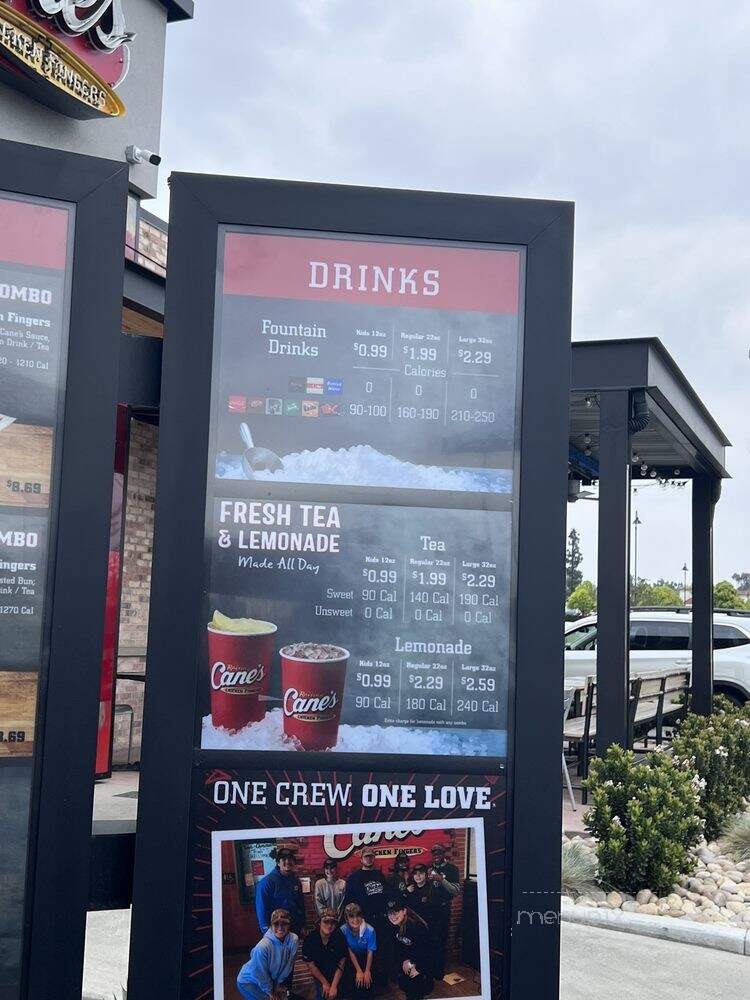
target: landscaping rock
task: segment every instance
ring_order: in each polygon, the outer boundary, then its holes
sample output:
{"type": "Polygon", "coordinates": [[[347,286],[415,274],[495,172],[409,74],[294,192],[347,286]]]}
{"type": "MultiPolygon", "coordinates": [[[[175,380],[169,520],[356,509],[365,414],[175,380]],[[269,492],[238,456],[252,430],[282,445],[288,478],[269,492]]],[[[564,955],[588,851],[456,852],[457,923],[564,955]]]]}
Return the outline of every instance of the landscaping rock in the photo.
{"type": "Polygon", "coordinates": [[[620,908],[623,903],[623,899],[621,895],[617,891],[613,891],[607,894],[606,899],[611,908],[616,909],[620,908]]]}
{"type": "Polygon", "coordinates": [[[652,899],[655,899],[654,894],[648,889],[643,889],[637,893],[636,898],[636,902],[640,905],[646,905],[650,903],[652,899]]]}
{"type": "Polygon", "coordinates": [[[640,913],[650,915],[658,915],[659,911],[656,903],[650,903],[640,904],[637,905],[637,912],[640,913]]]}
{"type": "Polygon", "coordinates": [[[622,903],[621,908],[623,912],[637,912],[640,910],[640,906],[633,900],[627,900],[622,903]]]}
{"type": "Polygon", "coordinates": [[[683,902],[682,898],[676,893],[671,893],[666,897],[666,901],[671,909],[682,910],[682,906],[683,902]]]}

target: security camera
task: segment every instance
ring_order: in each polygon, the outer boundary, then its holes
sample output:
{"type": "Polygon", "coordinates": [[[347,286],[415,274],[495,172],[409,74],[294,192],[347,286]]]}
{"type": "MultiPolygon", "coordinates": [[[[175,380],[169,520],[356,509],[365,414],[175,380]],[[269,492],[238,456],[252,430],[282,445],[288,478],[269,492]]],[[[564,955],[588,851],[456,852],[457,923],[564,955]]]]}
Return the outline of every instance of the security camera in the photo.
{"type": "Polygon", "coordinates": [[[143,149],[134,145],[130,145],[125,149],[125,154],[127,162],[133,164],[141,164],[147,162],[155,166],[159,166],[162,160],[161,156],[148,149],[143,149]]]}

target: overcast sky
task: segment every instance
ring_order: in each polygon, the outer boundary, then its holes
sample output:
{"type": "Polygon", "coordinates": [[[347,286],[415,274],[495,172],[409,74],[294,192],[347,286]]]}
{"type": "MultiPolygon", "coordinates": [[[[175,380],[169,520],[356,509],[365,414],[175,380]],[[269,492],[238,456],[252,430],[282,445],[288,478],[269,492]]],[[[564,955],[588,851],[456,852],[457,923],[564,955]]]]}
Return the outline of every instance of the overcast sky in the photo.
{"type": "MultiPolygon", "coordinates": [[[[167,174],[180,170],[572,200],[576,211],[573,339],[659,336],[734,444],[715,526],[715,564],[717,579],[750,568],[750,422],[748,415],[750,324],[750,145],[748,124],[750,3],[727,0],[715,7],[689,0],[617,0],[562,3],[513,0],[197,0],[195,21],[171,26],[168,34],[160,198],[146,207],[167,214],[167,174]]],[[[681,579],[683,562],[690,564],[689,492],[651,488],[635,497],[640,520],[638,575],[681,579]]],[[[581,530],[585,575],[595,577],[596,504],[584,501],[569,508],[569,523],[581,530]]]]}

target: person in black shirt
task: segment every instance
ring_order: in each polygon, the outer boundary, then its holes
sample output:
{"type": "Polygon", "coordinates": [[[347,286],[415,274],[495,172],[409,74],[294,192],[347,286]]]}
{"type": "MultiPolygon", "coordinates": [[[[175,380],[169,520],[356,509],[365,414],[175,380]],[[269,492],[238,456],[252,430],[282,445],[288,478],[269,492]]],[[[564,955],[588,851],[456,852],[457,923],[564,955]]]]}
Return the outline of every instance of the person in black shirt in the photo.
{"type": "Polygon", "coordinates": [[[346,880],[346,887],[342,906],[342,910],[351,902],[357,903],[362,910],[365,920],[377,930],[379,922],[382,926],[385,910],[387,887],[387,882],[380,870],[375,867],[375,850],[371,847],[364,847],[360,852],[361,869],[351,873],[346,880]]]}
{"type": "Polygon", "coordinates": [[[432,863],[427,875],[432,888],[432,896],[435,904],[431,931],[436,944],[434,955],[434,974],[437,979],[441,979],[445,971],[445,956],[449,933],[452,900],[461,893],[460,877],[457,867],[446,860],[446,845],[437,842],[431,849],[432,863]]]}
{"type": "Polygon", "coordinates": [[[390,894],[395,897],[401,897],[406,900],[408,899],[408,888],[411,881],[411,874],[409,870],[409,858],[405,851],[399,851],[396,856],[395,861],[388,883],[390,894]]]}
{"type": "Polygon", "coordinates": [[[390,898],[387,905],[388,920],[390,924],[394,942],[394,970],[396,979],[407,1000],[421,1000],[431,992],[434,982],[431,970],[431,951],[434,945],[426,924],[414,911],[408,909],[400,898],[390,898]]]}
{"type": "Polygon", "coordinates": [[[337,914],[331,908],[326,908],[322,911],[318,926],[305,938],[302,950],[302,957],[308,963],[310,972],[314,978],[316,991],[316,1000],[335,1000],[340,996],[339,989],[348,955],[348,949],[343,935],[338,926],[337,914]]]}
{"type": "Polygon", "coordinates": [[[432,930],[437,921],[437,911],[439,904],[433,883],[428,880],[428,866],[419,862],[412,870],[412,879],[409,885],[406,898],[408,907],[418,914],[432,930]]]}

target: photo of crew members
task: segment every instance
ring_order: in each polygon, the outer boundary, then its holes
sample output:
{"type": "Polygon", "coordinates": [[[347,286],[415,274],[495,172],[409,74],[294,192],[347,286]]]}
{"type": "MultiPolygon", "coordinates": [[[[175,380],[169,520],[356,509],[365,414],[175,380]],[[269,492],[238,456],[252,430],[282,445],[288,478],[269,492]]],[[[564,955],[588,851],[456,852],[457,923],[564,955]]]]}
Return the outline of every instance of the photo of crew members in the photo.
{"type": "Polygon", "coordinates": [[[269,836],[221,842],[224,998],[235,1000],[399,1000],[481,996],[476,869],[469,829],[385,830],[358,837],[351,834],[301,836],[275,840],[269,836]]]}

